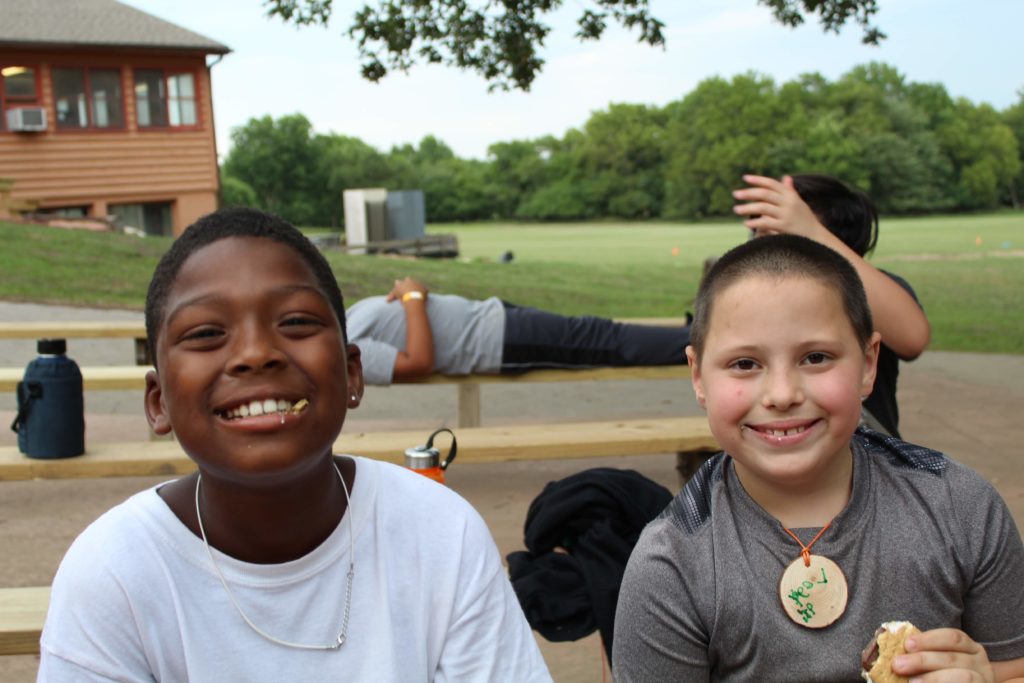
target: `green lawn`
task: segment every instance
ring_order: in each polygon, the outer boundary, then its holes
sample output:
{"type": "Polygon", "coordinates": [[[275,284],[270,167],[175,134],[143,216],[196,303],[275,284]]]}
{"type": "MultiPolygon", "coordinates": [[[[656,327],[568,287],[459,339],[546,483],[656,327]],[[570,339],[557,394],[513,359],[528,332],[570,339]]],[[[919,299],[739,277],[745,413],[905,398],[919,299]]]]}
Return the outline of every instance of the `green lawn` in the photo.
{"type": "MultiPolygon", "coordinates": [[[[582,313],[619,317],[678,316],[691,306],[704,258],[719,254],[747,238],[737,221],[695,224],[639,223],[430,225],[429,231],[457,233],[463,258],[451,261],[355,256],[334,252],[327,253],[348,301],[387,291],[394,279],[408,274],[423,280],[433,289],[478,298],[497,295],[512,301],[569,314],[582,313]],[[516,258],[508,265],[497,261],[504,251],[512,251],[516,258]]],[[[883,219],[880,245],[872,260],[880,267],[901,275],[913,284],[933,323],[933,349],[1024,354],[1024,309],[1020,303],[1024,289],[1024,212],[897,219],[883,219]]],[[[0,224],[0,299],[141,309],[150,272],[170,240],[0,224]]]]}
{"type": "Polygon", "coordinates": [[[745,230],[737,223],[719,223],[698,225],[633,223],[589,223],[552,225],[546,224],[496,224],[451,224],[431,225],[429,232],[450,232],[458,235],[460,250],[465,257],[497,259],[506,250],[513,251],[518,262],[534,261],[623,266],[641,264],[674,267],[698,266],[707,256],[719,254],[746,239],[745,230]]]}
{"type": "MultiPolygon", "coordinates": [[[[620,223],[540,224],[491,223],[487,224],[434,224],[428,232],[457,234],[463,257],[497,259],[506,250],[512,250],[518,260],[605,264],[632,264],[641,263],[691,266],[699,264],[706,256],[719,254],[746,239],[746,231],[737,221],[695,224],[620,223]]],[[[1024,249],[1024,212],[995,214],[882,219],[879,243],[874,260],[931,255],[973,257],[1024,249]]]]}

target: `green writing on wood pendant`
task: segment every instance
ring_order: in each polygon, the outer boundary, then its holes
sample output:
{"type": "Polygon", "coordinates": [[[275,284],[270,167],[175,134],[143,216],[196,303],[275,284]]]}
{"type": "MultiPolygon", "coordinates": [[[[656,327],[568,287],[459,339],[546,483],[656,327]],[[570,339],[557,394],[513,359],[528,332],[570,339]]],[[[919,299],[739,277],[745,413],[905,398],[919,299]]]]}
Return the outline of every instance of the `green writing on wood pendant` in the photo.
{"type": "Polygon", "coordinates": [[[845,611],[848,600],[848,586],[844,575],[836,563],[826,557],[810,554],[806,564],[803,556],[796,558],[784,571],[779,584],[779,593],[783,608],[787,614],[795,623],[808,628],[824,628],[835,622],[845,611]]]}

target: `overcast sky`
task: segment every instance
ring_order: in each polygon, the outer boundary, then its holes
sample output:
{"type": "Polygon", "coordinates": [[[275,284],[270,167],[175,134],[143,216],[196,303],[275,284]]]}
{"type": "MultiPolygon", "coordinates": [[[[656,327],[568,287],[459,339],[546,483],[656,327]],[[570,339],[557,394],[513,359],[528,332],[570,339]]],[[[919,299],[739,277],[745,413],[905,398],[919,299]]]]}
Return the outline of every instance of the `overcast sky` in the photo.
{"type": "Polygon", "coordinates": [[[876,22],[888,36],[881,47],[862,46],[860,26],[850,25],[839,35],[823,33],[816,21],[794,30],[779,26],[756,0],[651,0],[652,13],[665,22],[666,50],[636,44],[636,36],[611,26],[601,42],[579,43],[573,36],[582,1],[570,0],[548,22],[553,27],[541,55],[547,62],[529,92],[487,93],[487,83],[473,73],[440,66],[417,66],[407,74],[391,73],[378,85],[361,80],[355,44],[344,35],[352,13],[363,4],[360,0],[334,0],[335,15],[329,28],[296,28],[265,16],[262,0],[122,0],[129,4],[225,44],[233,50],[212,68],[218,148],[222,156],[230,147],[230,131],[254,117],[302,112],[319,132],[355,136],[385,152],[395,144],[416,143],[428,133],[439,137],[461,157],[485,158],[489,143],[562,134],[585,123],[591,112],[617,102],[663,105],[684,96],[702,80],[715,75],[727,77],[753,70],[782,82],[815,70],[832,81],[856,65],[875,60],[892,64],[910,81],[943,83],[951,95],[1004,108],[1017,101],[1024,84],[1024,50],[1019,33],[1024,23],[1024,0],[881,0],[876,22]]]}

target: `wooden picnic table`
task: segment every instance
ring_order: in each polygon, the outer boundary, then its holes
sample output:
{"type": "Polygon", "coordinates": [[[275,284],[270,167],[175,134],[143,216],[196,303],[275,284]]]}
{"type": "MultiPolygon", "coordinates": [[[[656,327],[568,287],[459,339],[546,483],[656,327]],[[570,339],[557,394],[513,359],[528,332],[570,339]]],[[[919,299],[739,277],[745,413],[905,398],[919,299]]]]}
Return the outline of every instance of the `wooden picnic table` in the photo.
{"type": "MultiPolygon", "coordinates": [[[[119,390],[144,388],[145,373],[150,363],[144,319],[130,321],[4,322],[0,323],[0,339],[81,338],[133,338],[136,345],[136,366],[113,366],[109,368],[94,366],[82,367],[85,388],[89,390],[119,390]]],[[[458,393],[458,427],[479,426],[481,422],[481,403],[480,388],[481,384],[516,382],[555,382],[613,380],[684,379],[690,376],[688,366],[673,366],[576,369],[545,369],[528,371],[518,375],[501,374],[491,375],[476,374],[456,377],[436,374],[401,382],[401,384],[456,384],[458,393]]],[[[683,317],[671,318],[625,318],[619,322],[659,326],[680,326],[686,323],[683,317]]],[[[14,368],[0,368],[0,391],[13,391],[24,371],[14,368]]]]}
{"type": "MultiPolygon", "coordinates": [[[[657,380],[687,380],[690,376],[690,367],[685,365],[643,366],[566,369],[539,369],[516,374],[478,374],[455,376],[436,374],[404,381],[394,386],[450,384],[457,387],[457,426],[462,427],[473,427],[481,425],[481,385],[488,384],[606,381],[657,380]]],[[[84,390],[141,390],[145,388],[145,375],[151,368],[147,366],[81,366],[84,390]]],[[[13,392],[24,374],[23,368],[0,367],[0,391],[13,392]]]]}
{"type": "Polygon", "coordinates": [[[0,322],[0,339],[12,340],[17,339],[73,338],[129,338],[135,340],[135,356],[137,365],[150,365],[147,337],[144,320],[140,318],[136,320],[114,321],[6,321],[0,322]]]}

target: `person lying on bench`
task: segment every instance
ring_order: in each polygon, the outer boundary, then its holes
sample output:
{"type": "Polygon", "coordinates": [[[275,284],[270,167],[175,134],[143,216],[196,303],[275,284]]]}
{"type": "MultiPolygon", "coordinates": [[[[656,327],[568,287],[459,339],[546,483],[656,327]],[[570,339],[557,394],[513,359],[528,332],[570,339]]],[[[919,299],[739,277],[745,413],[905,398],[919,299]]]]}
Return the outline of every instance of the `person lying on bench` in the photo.
{"type": "Polygon", "coordinates": [[[617,366],[652,366],[686,364],[685,348],[689,341],[688,326],[667,327],[627,324],[593,316],[569,317],[529,307],[517,306],[494,297],[482,301],[429,292],[423,284],[409,277],[397,280],[388,295],[371,297],[356,302],[347,312],[350,341],[361,348],[364,379],[368,384],[381,385],[438,372],[449,375],[515,373],[538,368],[575,368],[617,366]]]}
{"type": "Polygon", "coordinates": [[[156,434],[173,433],[199,472],[143,491],[103,515],[76,539],[58,569],[41,641],[40,681],[551,681],[485,523],[470,505],[451,490],[406,469],[380,461],[331,453],[348,411],[358,406],[363,392],[359,348],[347,343],[342,295],[328,263],[303,234],[279,218],[249,209],[227,209],[202,218],[177,239],[158,265],[147,294],[146,322],[155,368],[147,377],[144,410],[156,434]]]}
{"type": "Polygon", "coordinates": [[[846,258],[810,239],[793,235],[774,235],[745,242],[722,256],[702,283],[697,296],[689,356],[694,392],[723,451],[704,464],[664,511],[644,529],[628,561],[617,602],[612,659],[616,683],[659,681],[856,681],[868,656],[861,654],[882,622],[909,621],[923,631],[907,639],[907,651],[880,664],[888,667],[886,680],[1000,682],[1024,676],[1024,546],[1006,504],[985,478],[943,454],[859,426],[861,398],[871,392],[880,342],[858,273],[846,258]]]}
{"type": "Polygon", "coordinates": [[[929,322],[909,283],[895,274],[878,269],[864,258],[875,249],[879,230],[877,209],[867,195],[830,176],[811,174],[795,174],[778,180],[762,176],[748,175],[743,179],[752,186],[734,191],[734,197],[741,202],[734,209],[755,237],[779,233],[800,235],[814,240],[842,254],[855,268],[864,285],[875,325],[882,338],[874,390],[864,401],[862,415],[867,426],[899,438],[899,414],[897,400],[897,384],[900,360],[912,361],[924,351],[930,340],[929,322]]]}

